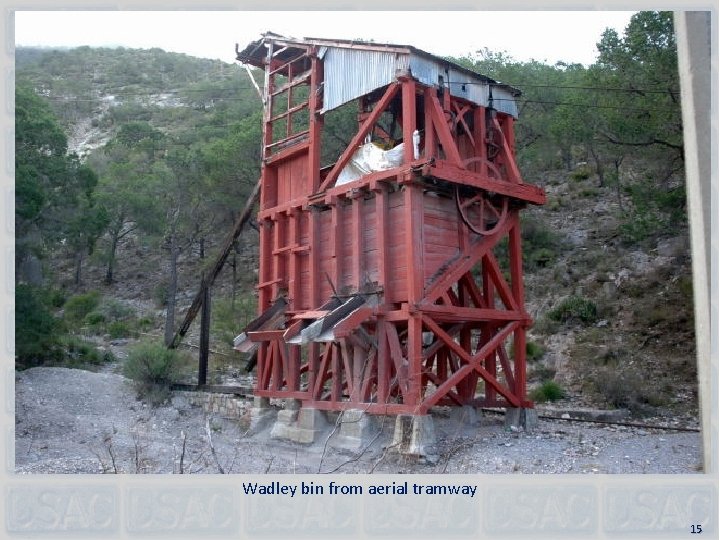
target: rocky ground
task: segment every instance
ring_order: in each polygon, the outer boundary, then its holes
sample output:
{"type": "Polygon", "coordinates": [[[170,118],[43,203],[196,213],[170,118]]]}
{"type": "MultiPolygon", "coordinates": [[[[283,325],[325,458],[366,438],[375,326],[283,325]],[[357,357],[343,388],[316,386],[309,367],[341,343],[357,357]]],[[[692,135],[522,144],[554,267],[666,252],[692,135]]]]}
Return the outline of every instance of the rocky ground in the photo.
{"type": "MultiPolygon", "coordinates": [[[[258,433],[249,433],[247,418],[228,419],[208,414],[180,399],[156,408],[137,400],[132,384],[117,372],[117,365],[110,365],[99,372],[49,367],[34,368],[16,373],[16,472],[21,473],[296,473],[602,473],[702,473],[702,441],[700,433],[542,419],[536,429],[528,432],[505,429],[502,415],[485,413],[474,426],[458,425],[443,408],[434,413],[438,458],[429,463],[391,452],[393,419],[378,420],[381,432],[358,451],[339,450],[325,444],[332,427],[311,446],[270,439],[269,428],[258,433]]],[[[647,424],[698,427],[694,417],[644,419],[647,424]]],[[[554,412],[540,408],[540,416],[554,412]]]]}

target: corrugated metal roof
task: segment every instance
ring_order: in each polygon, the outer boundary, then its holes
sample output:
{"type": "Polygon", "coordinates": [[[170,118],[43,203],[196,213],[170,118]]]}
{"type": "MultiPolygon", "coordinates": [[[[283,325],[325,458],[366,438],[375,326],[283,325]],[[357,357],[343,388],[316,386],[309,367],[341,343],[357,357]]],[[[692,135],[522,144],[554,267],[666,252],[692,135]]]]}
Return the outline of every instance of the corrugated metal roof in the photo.
{"type": "Polygon", "coordinates": [[[393,82],[396,80],[398,72],[407,72],[408,66],[408,56],[393,51],[365,50],[329,47],[323,59],[324,73],[324,92],[323,96],[324,110],[331,110],[341,105],[393,82]]]}
{"type": "Polygon", "coordinates": [[[520,95],[520,91],[457,64],[408,45],[383,44],[361,41],[312,38],[294,39],[268,33],[261,39],[251,43],[237,55],[239,61],[261,67],[267,55],[269,41],[276,42],[275,50],[283,46],[317,47],[324,64],[324,110],[328,111],[395,81],[398,75],[408,73],[424,85],[449,88],[452,95],[463,98],[483,106],[489,105],[492,91],[494,109],[518,117],[518,111],[515,99],[520,95]]]}

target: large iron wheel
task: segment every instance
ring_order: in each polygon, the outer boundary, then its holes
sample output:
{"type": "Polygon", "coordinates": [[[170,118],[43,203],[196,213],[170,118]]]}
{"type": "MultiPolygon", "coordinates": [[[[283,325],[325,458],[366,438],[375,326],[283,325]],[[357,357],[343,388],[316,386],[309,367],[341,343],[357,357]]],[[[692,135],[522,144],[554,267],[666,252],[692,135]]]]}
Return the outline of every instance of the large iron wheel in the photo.
{"type": "MultiPolygon", "coordinates": [[[[461,218],[468,228],[476,234],[486,236],[494,234],[504,223],[508,214],[508,197],[494,194],[474,187],[455,184],[455,196],[457,208],[461,218]]],[[[502,179],[500,172],[496,166],[490,161],[478,157],[469,159],[464,162],[464,167],[475,172],[484,168],[489,176],[497,181],[502,179]]]]}

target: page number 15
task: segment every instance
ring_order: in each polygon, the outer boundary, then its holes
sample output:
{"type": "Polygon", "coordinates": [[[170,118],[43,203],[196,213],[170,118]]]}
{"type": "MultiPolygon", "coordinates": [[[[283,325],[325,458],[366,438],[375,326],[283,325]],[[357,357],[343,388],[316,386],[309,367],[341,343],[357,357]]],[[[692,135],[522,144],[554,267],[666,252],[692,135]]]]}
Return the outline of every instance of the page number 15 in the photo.
{"type": "Polygon", "coordinates": [[[698,534],[702,533],[702,528],[700,524],[696,524],[698,525],[691,525],[691,534],[698,534]]]}

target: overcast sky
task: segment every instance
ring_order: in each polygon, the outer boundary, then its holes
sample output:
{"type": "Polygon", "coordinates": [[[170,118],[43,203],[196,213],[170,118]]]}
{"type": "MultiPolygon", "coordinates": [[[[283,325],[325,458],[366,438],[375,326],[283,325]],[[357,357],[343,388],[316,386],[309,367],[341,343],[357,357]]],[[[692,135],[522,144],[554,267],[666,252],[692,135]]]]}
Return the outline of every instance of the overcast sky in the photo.
{"type": "Polygon", "coordinates": [[[499,52],[506,52],[516,60],[527,61],[533,59],[553,64],[557,61],[590,65],[596,60],[596,44],[605,28],[615,28],[621,36],[633,12],[603,11],[582,11],[442,12],[336,11],[332,12],[187,11],[16,11],[15,16],[15,46],[122,46],[132,48],[157,48],[207,58],[215,58],[234,63],[235,42],[243,47],[267,30],[293,37],[314,37],[348,39],[369,39],[379,42],[411,45],[438,56],[463,56],[484,48],[499,52]]]}

